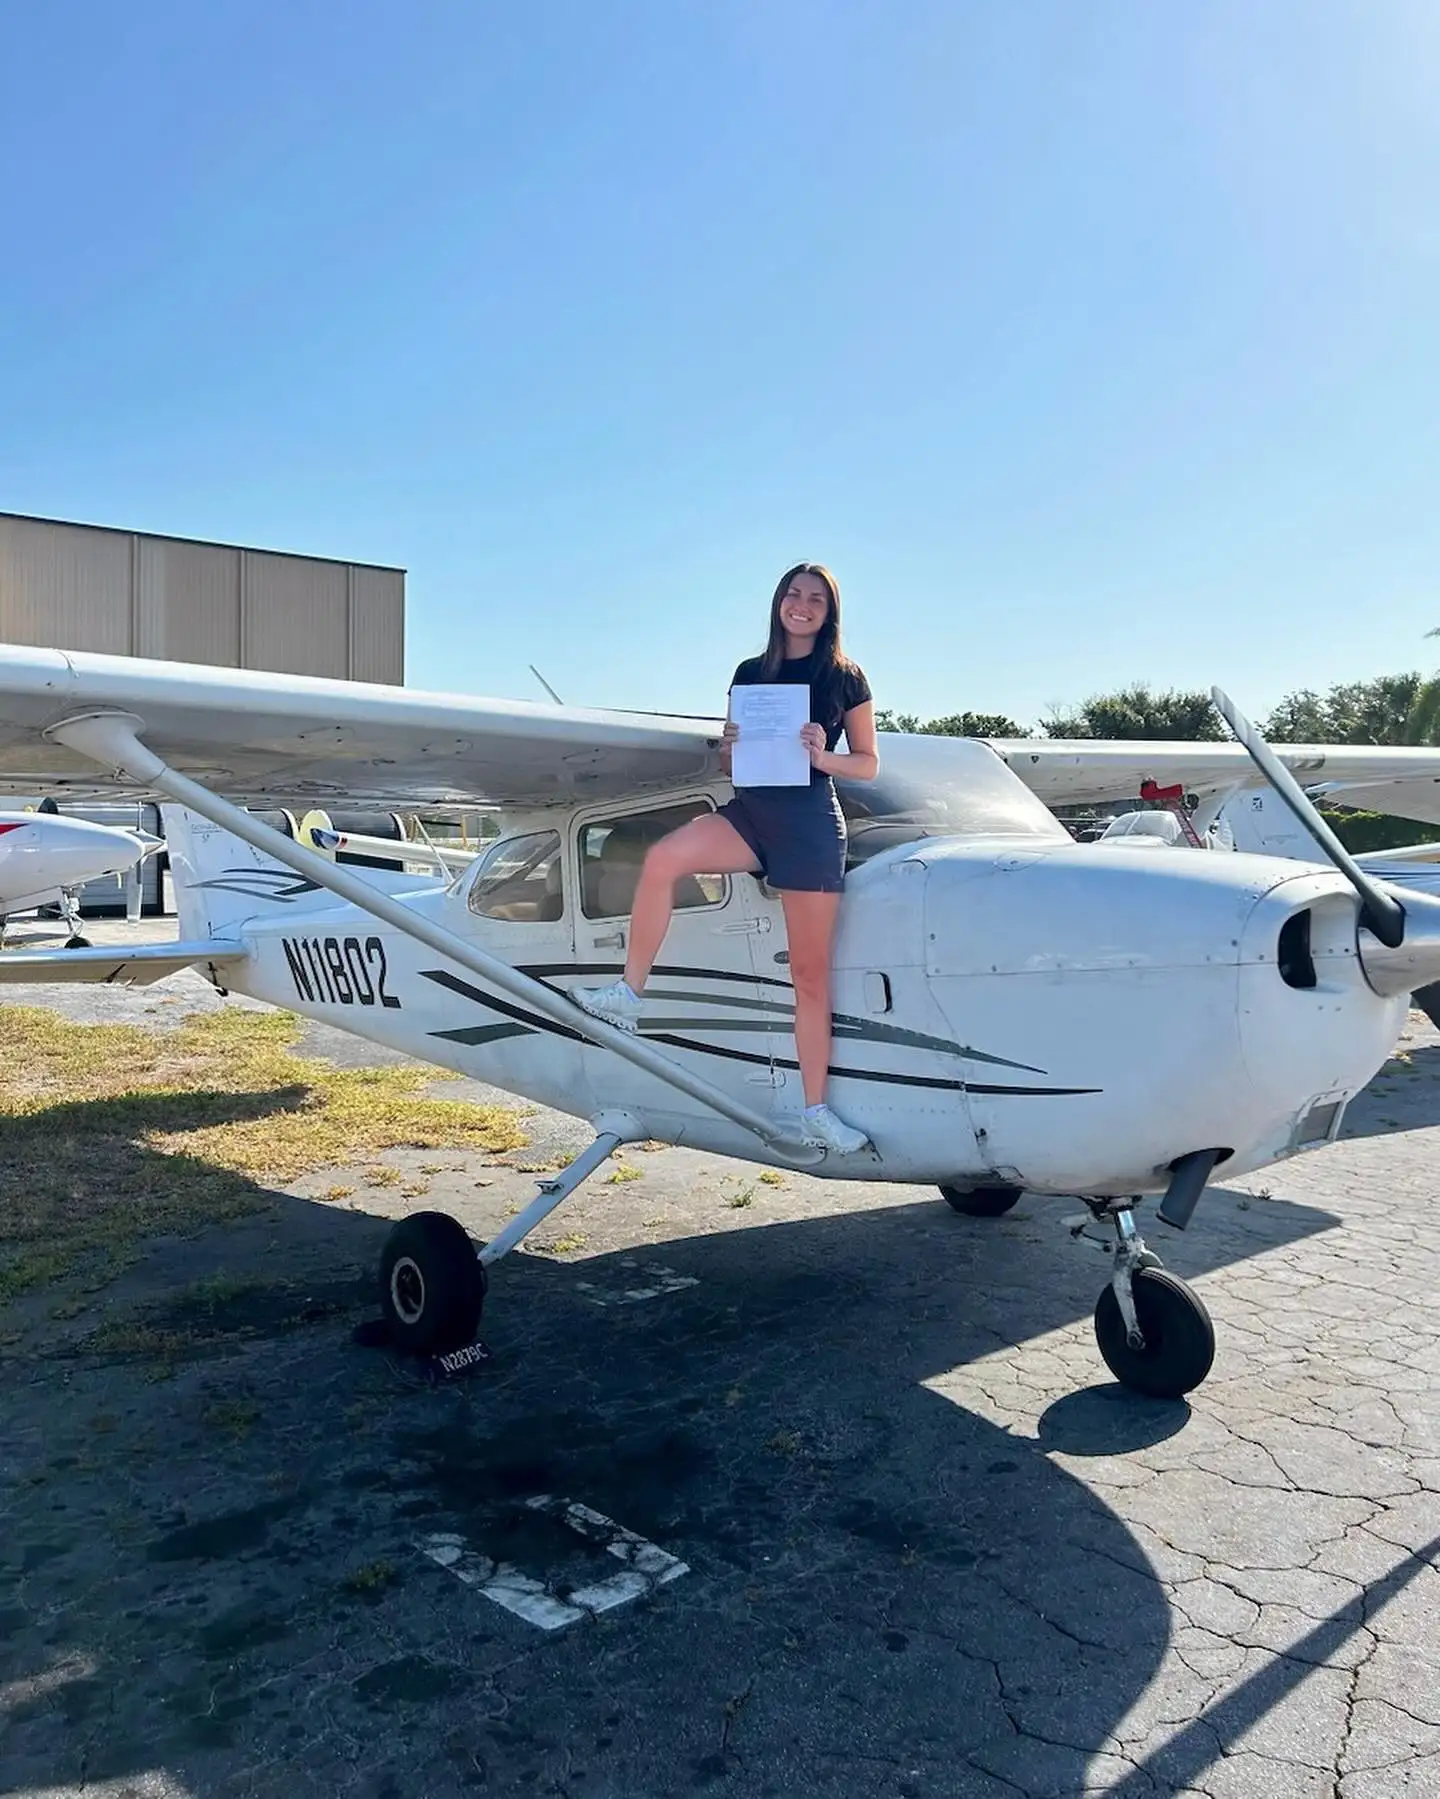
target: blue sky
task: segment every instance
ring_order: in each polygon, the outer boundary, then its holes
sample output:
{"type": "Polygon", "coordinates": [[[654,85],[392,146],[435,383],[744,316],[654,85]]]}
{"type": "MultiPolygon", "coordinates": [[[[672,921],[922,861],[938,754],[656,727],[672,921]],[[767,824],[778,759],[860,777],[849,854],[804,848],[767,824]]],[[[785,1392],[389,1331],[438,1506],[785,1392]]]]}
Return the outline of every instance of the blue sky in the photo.
{"type": "Polygon", "coordinates": [[[972,706],[1022,718],[1126,681],[1225,686],[1257,714],[1288,689],[1440,662],[1424,631],[1440,622],[1440,15],[1429,0],[1206,0],[903,0],[534,0],[530,5],[296,0],[53,0],[0,13],[0,508],[406,566],[409,683],[538,698],[530,661],[572,702],[717,710],[734,663],[760,645],[773,580],[800,557],[829,561],[842,581],[849,640],[883,704],[928,715],[972,706]]]}

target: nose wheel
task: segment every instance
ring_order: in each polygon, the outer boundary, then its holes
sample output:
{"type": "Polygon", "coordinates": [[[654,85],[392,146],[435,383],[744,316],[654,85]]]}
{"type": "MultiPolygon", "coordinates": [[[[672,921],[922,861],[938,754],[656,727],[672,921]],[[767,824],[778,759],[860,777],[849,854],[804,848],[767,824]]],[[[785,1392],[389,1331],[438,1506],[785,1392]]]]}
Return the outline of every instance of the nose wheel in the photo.
{"type": "Polygon", "coordinates": [[[1094,1326],[1098,1349],[1107,1366],[1122,1385],[1149,1398],[1176,1399],[1200,1386],[1211,1370],[1215,1351],[1214,1325],[1202,1300],[1185,1281],[1164,1269],[1158,1256],[1148,1249],[1136,1229],[1130,1205],[1106,1201],[1087,1201],[1094,1222],[1108,1221],[1114,1229],[1114,1272],[1095,1307],[1094,1326]]]}
{"type": "Polygon", "coordinates": [[[1131,1298],[1136,1324],[1134,1332],[1127,1324],[1113,1282],[1101,1293],[1094,1314],[1095,1335],[1102,1359],[1121,1384],[1151,1398],[1176,1399],[1198,1387],[1210,1373],[1215,1351],[1214,1327],[1202,1300],[1184,1281],[1155,1264],[1137,1267],[1131,1274],[1131,1298]]]}

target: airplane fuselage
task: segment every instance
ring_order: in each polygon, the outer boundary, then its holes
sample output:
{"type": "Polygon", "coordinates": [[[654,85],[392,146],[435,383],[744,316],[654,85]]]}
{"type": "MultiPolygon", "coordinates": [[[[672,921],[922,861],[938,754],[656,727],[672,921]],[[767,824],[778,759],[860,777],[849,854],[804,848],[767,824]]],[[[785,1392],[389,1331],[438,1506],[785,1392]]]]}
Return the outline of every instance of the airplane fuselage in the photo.
{"type": "MultiPolygon", "coordinates": [[[[1198,1148],[1222,1148],[1226,1173],[1241,1173],[1330,1139],[1348,1102],[1386,1059],[1400,1031],[1406,1002],[1372,993],[1357,954],[1355,895],[1334,871],[1252,856],[1181,857],[1052,839],[921,838],[877,854],[849,874],[834,957],[832,1095],[837,1108],[870,1134],[876,1149],[823,1171],[851,1178],[1119,1195],[1163,1190],[1173,1160],[1198,1148]]],[[[169,828],[185,936],[239,935],[252,954],[227,980],[234,988],[577,1116],[619,1107],[644,1119],[649,1135],[753,1160],[780,1160],[752,1134],[598,1046],[407,936],[302,881],[208,826],[196,856],[186,828],[169,828]]],[[[752,1107],[782,1119],[801,1109],[781,900],[753,876],[713,884],[708,900],[677,910],[647,991],[643,1035],[752,1107]]],[[[628,908],[585,875],[586,813],[515,820],[501,838],[526,843],[549,829],[560,839],[551,903],[496,916],[475,905],[486,862],[449,884],[365,871],[417,913],[560,991],[621,968],[628,908]]]]}
{"type": "Polygon", "coordinates": [[[54,901],[64,892],[76,891],[92,880],[124,873],[145,855],[147,844],[131,832],[78,819],[37,812],[0,812],[0,914],[25,910],[54,901]]]}

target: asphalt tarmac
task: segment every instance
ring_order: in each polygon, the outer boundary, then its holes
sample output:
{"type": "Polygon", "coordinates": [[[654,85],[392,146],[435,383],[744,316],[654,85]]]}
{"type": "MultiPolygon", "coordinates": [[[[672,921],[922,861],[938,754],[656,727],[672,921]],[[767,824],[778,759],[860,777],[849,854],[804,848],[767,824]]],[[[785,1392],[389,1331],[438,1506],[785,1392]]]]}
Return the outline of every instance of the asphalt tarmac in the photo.
{"type": "MultiPolygon", "coordinates": [[[[1209,1799],[1415,1799],[1440,1792],[1440,1238],[1433,1171],[1440,1138],[1440,1037],[1416,1014],[1403,1052],[1353,1108],[1342,1142],[1246,1181],[1213,1186],[1183,1237],[1141,1216],[1148,1239],[1206,1298],[1220,1339],[1215,1372],[1188,1403],[1145,1402],[1115,1387],[1095,1349],[1090,1321],[1106,1258],[1065,1230],[1074,1202],[1028,1198],[1000,1221],[961,1219],[929,1190],[757,1178],[755,1169],[682,1150],[626,1153],[635,1179],[595,1179],[496,1270],[482,1329],[492,1359],[452,1385],[429,1389],[350,1332],[373,1309],[373,1264],[391,1219],[417,1203],[450,1211],[482,1239],[534,1191],[529,1167],[586,1140],[574,1121],[533,1114],[528,1151],[478,1164],[444,1151],[387,1157],[429,1187],[423,1201],[368,1189],[326,1200],[345,1171],[319,1170],[228,1231],[156,1242],[111,1295],[177,1350],[95,1350],[92,1317],[51,1318],[43,1295],[1,1312],[0,1389],[0,1792],[35,1799],[455,1798],[473,1793],[599,1799],[942,1799],[1203,1794],[1209,1799]]],[[[189,1007],[222,1003],[193,975],[149,989],[17,988],[14,999],[165,1028],[189,1007]]],[[[312,1029],[309,1052],[382,1060],[356,1041],[312,1029]]]]}

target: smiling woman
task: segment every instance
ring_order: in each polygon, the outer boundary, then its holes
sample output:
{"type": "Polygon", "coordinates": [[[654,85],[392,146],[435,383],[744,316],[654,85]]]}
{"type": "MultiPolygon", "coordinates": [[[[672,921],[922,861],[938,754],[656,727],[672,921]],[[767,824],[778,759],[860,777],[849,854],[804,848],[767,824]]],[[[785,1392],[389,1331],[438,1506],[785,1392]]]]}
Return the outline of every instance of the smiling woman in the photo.
{"type": "MultiPolygon", "coordinates": [[[[786,571],[773,592],[766,650],[736,667],[730,691],[777,682],[809,689],[808,719],[798,733],[809,777],[793,785],[737,785],[734,796],[714,814],[688,822],[653,845],[644,858],[636,891],[623,979],[603,987],[576,989],[575,997],[589,1012],[627,1030],[637,1029],[645,984],[670,924],[678,882],[687,877],[758,873],[782,896],[796,1005],[795,1038],[806,1103],[800,1127],[804,1142],[844,1155],[866,1147],[866,1135],[841,1121],[825,1103],[832,1035],[830,991],[831,950],[847,864],[847,828],[834,781],[871,782],[878,772],[877,735],[870,687],[862,670],[842,649],[840,593],[836,578],[820,564],[802,563],[786,571]],[[843,733],[847,750],[836,750],[843,733]]],[[[729,706],[721,750],[728,771],[740,731],[729,706]]]]}

